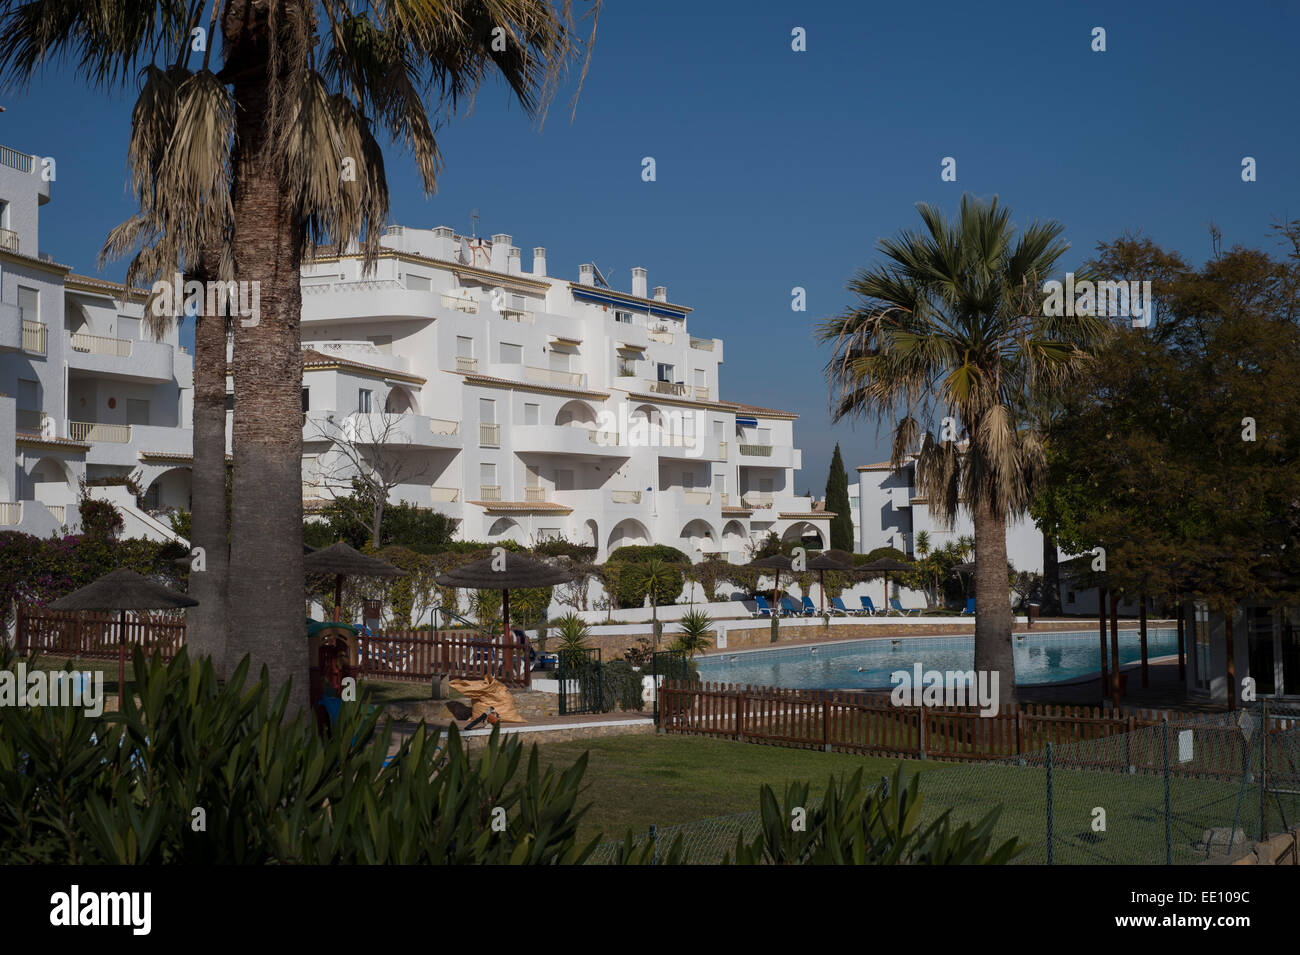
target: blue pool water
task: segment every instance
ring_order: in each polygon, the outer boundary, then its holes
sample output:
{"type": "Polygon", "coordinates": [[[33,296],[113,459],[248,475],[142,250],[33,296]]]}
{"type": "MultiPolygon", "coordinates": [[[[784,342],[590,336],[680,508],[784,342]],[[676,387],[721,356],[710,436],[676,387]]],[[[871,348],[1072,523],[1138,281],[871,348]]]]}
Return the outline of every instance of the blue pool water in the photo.
{"type": "MultiPolygon", "coordinates": [[[[809,647],[719,653],[695,658],[703,681],[802,689],[858,689],[891,687],[890,674],[900,670],[911,671],[918,662],[925,670],[962,671],[973,669],[973,635],[930,637],[904,637],[895,643],[889,638],[876,638],[809,647]]],[[[1021,686],[1064,682],[1087,678],[1098,673],[1100,650],[1097,630],[1025,634],[1015,642],[1016,683],[1021,686]]],[[[1176,629],[1148,629],[1148,658],[1171,655],[1177,652],[1176,629]]],[[[1139,631],[1119,631],[1119,656],[1122,664],[1140,660],[1139,631]]]]}

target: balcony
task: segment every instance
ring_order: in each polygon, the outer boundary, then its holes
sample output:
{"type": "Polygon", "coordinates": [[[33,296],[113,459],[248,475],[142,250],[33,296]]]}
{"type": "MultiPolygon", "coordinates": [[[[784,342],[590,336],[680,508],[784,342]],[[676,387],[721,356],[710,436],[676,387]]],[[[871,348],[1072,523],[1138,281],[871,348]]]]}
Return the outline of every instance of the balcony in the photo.
{"type": "Polygon", "coordinates": [[[470,314],[477,314],[479,310],[479,302],[468,294],[442,293],[441,298],[441,304],[445,308],[470,314]]]}
{"type": "Polygon", "coordinates": [[[694,396],[696,400],[710,400],[710,387],[698,385],[694,387],[694,396]]]}
{"type": "Polygon", "coordinates": [[[130,444],[132,427],[127,425],[69,421],[69,437],[77,441],[92,443],[130,444]]]}
{"type": "Polygon", "coordinates": [[[410,289],[395,279],[378,278],[314,283],[309,275],[302,286],[302,320],[305,325],[321,321],[339,322],[343,321],[378,322],[395,319],[428,319],[435,314],[442,294],[430,290],[410,289]]]}
{"type": "Polygon", "coordinates": [[[640,505],[642,501],[642,492],[639,490],[610,490],[610,499],[612,504],[621,505],[640,505]]]}
{"type": "Polygon", "coordinates": [[[481,447],[500,447],[501,427],[499,424],[490,424],[480,423],[479,428],[479,443],[481,447]]]}
{"type": "Polygon", "coordinates": [[[48,327],[43,323],[26,319],[23,319],[21,324],[22,328],[22,347],[25,352],[42,356],[46,355],[48,351],[48,327]]]}
{"type": "Polygon", "coordinates": [[[435,504],[442,503],[455,503],[459,501],[460,491],[458,488],[434,486],[430,488],[430,494],[431,502],[435,504]]]}
{"type": "Polygon", "coordinates": [[[70,335],[69,343],[72,350],[83,354],[102,355],[120,358],[129,358],[132,354],[132,342],[126,339],[112,338],[80,333],[70,335]]]}
{"type": "Polygon", "coordinates": [[[524,366],[524,380],[539,384],[582,390],[586,388],[586,374],[531,366],[524,366]]]}
{"type": "Polygon", "coordinates": [[[687,385],[683,382],[651,381],[645,383],[646,390],[651,393],[682,397],[687,395],[687,385]]]}
{"type": "Polygon", "coordinates": [[[517,425],[512,428],[510,434],[510,446],[513,451],[522,453],[600,457],[629,457],[632,452],[630,446],[619,441],[619,435],[615,432],[606,432],[575,425],[544,425],[517,425]]]}
{"type": "Polygon", "coordinates": [[[0,249],[15,253],[20,253],[20,238],[17,232],[7,229],[0,229],[0,249]]]}
{"type": "Polygon", "coordinates": [[[477,373],[478,369],[478,363],[476,358],[469,357],[457,356],[456,361],[456,370],[460,372],[469,373],[477,373]]]}
{"type": "Polygon", "coordinates": [[[752,492],[747,492],[742,495],[742,502],[746,507],[755,508],[771,508],[773,505],[773,494],[770,492],[752,492]]]}
{"type": "Polygon", "coordinates": [[[501,487],[498,485],[480,485],[479,489],[480,495],[479,499],[482,501],[501,501],[501,487]]]}
{"type": "Polygon", "coordinates": [[[543,503],[548,501],[548,497],[547,488],[540,486],[525,487],[524,501],[530,503],[543,503]]]}
{"type": "Polygon", "coordinates": [[[746,456],[771,457],[772,453],[772,445],[752,444],[740,443],[739,448],[741,455],[746,456]]]}
{"type": "Polygon", "coordinates": [[[54,421],[51,416],[39,410],[17,409],[15,413],[15,429],[20,432],[41,435],[45,437],[50,437],[54,435],[54,421]]]}
{"type": "Polygon", "coordinates": [[[681,496],[685,504],[690,507],[701,507],[710,506],[712,499],[712,492],[705,490],[699,490],[685,489],[681,491],[681,496]]]}
{"type": "Polygon", "coordinates": [[[344,416],[338,425],[331,419],[336,413],[328,411],[313,411],[304,416],[304,441],[341,440],[360,446],[459,449],[462,445],[459,421],[431,418],[418,414],[402,412],[358,412],[344,416]]]}
{"type": "Polygon", "coordinates": [[[21,523],[22,515],[22,502],[0,502],[0,526],[15,526],[21,523]]]}
{"type": "Polygon", "coordinates": [[[66,525],[66,505],[46,504],[45,506],[54,518],[58,521],[61,526],[66,525]]]}
{"type": "Polygon", "coordinates": [[[697,350],[714,351],[714,339],[703,339],[692,336],[690,339],[690,347],[697,350]]]}
{"type": "Polygon", "coordinates": [[[649,342],[653,342],[667,344],[673,344],[675,337],[673,332],[666,326],[657,326],[647,329],[646,336],[649,342]]]}

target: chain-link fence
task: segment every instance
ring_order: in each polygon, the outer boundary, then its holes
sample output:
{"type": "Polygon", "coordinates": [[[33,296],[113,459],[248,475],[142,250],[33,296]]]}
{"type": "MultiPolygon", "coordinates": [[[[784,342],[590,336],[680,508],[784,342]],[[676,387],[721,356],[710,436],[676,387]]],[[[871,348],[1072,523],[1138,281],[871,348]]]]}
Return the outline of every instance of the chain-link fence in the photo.
{"type": "MultiPolygon", "coordinates": [[[[1015,837],[1022,850],[1014,861],[1023,864],[1191,864],[1240,856],[1265,835],[1300,825],[1300,707],[1263,702],[1238,711],[1170,722],[1096,740],[1066,744],[1002,760],[952,764],[921,770],[922,825],[950,810],[954,823],[978,820],[997,808],[996,843],[1015,837]]],[[[755,811],[654,828],[634,838],[638,845],[653,839],[665,853],[680,835],[688,864],[718,864],[728,852],[734,856],[738,835],[752,841],[760,831],[760,813],[755,811]]],[[[592,865],[613,862],[619,843],[604,843],[592,854],[592,865]]]]}

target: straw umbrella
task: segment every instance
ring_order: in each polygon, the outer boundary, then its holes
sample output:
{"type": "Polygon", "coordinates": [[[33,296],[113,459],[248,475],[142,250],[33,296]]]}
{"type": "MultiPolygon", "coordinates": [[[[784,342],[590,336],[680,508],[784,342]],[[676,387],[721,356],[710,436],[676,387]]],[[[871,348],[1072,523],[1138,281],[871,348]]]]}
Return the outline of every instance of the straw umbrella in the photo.
{"type": "Polygon", "coordinates": [[[499,590],[503,595],[504,637],[508,646],[511,642],[509,592],[513,589],[549,586],[570,581],[573,576],[570,572],[519,553],[504,552],[498,557],[490,557],[454,568],[437,576],[434,580],[438,585],[466,589],[499,590]]]}
{"type": "Polygon", "coordinates": [[[342,584],[345,577],[367,577],[389,579],[404,576],[405,572],[381,560],[362,554],[344,542],[338,542],[328,547],[305,554],[303,561],[304,571],[308,574],[331,575],[336,577],[334,621],[340,620],[341,610],[342,584]]]}
{"type": "Polygon", "coordinates": [[[903,572],[913,570],[914,565],[903,563],[892,558],[886,557],[862,565],[858,570],[869,576],[873,576],[879,573],[883,576],[885,589],[884,598],[884,604],[887,609],[889,602],[888,585],[888,576],[890,572],[903,572]]]}
{"type": "Polygon", "coordinates": [[[95,581],[51,603],[51,609],[66,611],[106,610],[119,612],[119,673],[118,686],[119,700],[124,694],[124,670],[126,635],[126,612],[159,609],[178,609],[200,605],[197,600],[163,586],[128,569],[119,569],[101,577],[95,581]]]}
{"type": "Polygon", "coordinates": [[[825,617],[825,592],[824,575],[826,570],[837,571],[853,571],[852,556],[846,552],[838,550],[831,550],[819,554],[807,562],[808,569],[817,571],[819,576],[819,583],[821,614],[825,617]]]}

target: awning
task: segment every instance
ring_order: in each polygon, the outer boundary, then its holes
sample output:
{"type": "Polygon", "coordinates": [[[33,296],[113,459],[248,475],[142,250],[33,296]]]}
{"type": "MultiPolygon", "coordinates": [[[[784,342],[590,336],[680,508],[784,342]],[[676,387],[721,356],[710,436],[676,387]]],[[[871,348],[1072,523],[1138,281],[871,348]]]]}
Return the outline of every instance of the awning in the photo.
{"type": "Polygon", "coordinates": [[[738,426],[747,427],[758,427],[758,421],[756,417],[742,416],[738,415],[735,420],[738,426]]]}

